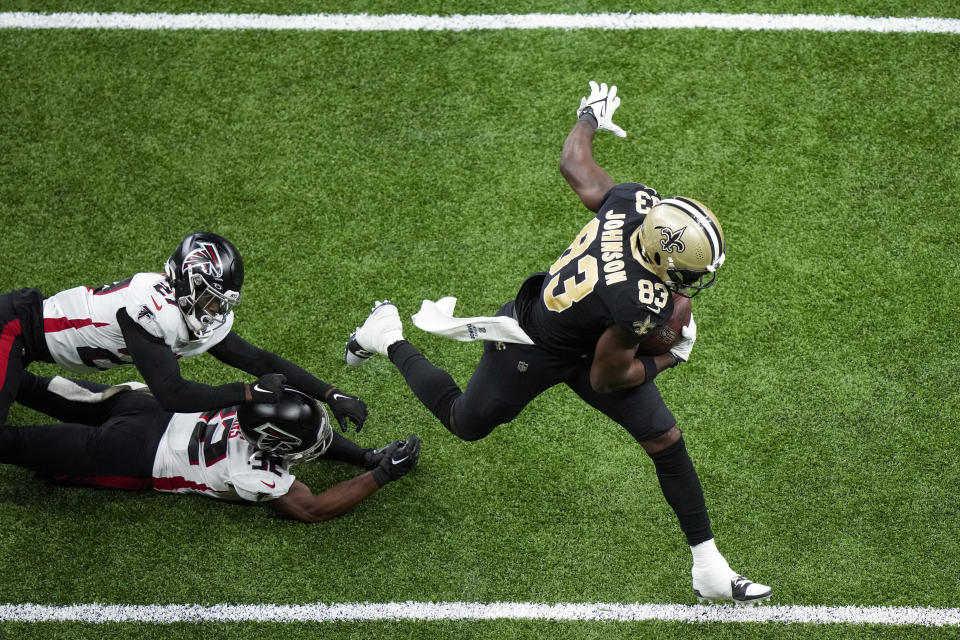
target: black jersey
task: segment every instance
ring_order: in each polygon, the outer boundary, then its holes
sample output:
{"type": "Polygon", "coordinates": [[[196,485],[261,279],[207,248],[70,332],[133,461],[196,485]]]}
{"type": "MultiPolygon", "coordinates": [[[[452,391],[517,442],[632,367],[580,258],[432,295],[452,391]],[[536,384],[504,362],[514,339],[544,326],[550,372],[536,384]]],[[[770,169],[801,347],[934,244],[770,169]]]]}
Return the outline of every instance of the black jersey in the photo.
{"type": "Polygon", "coordinates": [[[640,263],[638,243],[639,228],[648,211],[660,201],[659,194],[653,189],[638,183],[622,183],[613,187],[605,196],[596,216],[582,229],[573,242],[543,276],[541,285],[537,288],[537,280],[528,279],[517,297],[518,321],[538,346],[560,355],[581,356],[592,353],[601,334],[615,323],[637,338],[668,322],[673,310],[673,297],[663,282],[640,263]]]}

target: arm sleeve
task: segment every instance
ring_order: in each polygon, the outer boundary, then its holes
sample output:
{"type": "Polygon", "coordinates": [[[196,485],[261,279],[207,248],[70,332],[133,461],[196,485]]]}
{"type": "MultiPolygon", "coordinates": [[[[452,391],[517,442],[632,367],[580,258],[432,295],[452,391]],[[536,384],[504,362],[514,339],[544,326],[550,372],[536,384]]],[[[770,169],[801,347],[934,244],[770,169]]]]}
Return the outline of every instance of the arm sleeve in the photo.
{"type": "Polygon", "coordinates": [[[257,377],[270,373],[280,373],[286,376],[288,384],[324,401],[328,392],[335,387],[316,377],[297,365],[271,352],[253,345],[231,331],[221,342],[211,348],[208,352],[221,361],[257,377]]]}
{"type": "Polygon", "coordinates": [[[240,382],[216,386],[207,385],[182,379],[176,356],[162,340],[150,334],[133,320],[122,307],[117,313],[117,320],[123,334],[129,353],[142,377],[165,411],[185,413],[207,411],[245,402],[245,384],[240,382]]]}

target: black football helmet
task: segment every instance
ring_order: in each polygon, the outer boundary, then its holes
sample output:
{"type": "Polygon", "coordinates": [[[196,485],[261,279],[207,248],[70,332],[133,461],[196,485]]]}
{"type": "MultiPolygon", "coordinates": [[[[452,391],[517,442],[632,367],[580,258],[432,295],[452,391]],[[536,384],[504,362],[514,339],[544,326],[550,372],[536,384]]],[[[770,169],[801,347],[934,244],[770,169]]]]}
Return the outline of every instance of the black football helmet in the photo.
{"type": "Polygon", "coordinates": [[[333,430],[325,408],[318,400],[292,387],[285,386],[277,403],[251,403],[238,406],[237,418],[244,438],[257,449],[282,458],[290,464],[308,462],[317,458],[327,450],[333,441],[333,430]]]}
{"type": "Polygon", "coordinates": [[[166,263],[165,273],[174,291],[178,306],[190,331],[198,338],[207,337],[218,327],[224,323],[232,309],[239,304],[244,275],[243,261],[237,250],[227,239],[211,232],[198,232],[187,236],[166,263]]]}

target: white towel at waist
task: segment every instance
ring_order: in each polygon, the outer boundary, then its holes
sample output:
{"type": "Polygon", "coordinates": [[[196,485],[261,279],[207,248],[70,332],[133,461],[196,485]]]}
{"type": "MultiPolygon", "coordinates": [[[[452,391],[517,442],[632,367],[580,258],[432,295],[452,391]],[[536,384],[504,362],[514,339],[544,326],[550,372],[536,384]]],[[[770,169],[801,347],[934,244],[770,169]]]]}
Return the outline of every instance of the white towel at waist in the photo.
{"type": "Polygon", "coordinates": [[[411,317],[417,327],[427,332],[458,341],[473,341],[478,340],[506,342],[533,345],[533,341],[523,330],[513,317],[505,316],[461,318],[452,317],[457,298],[453,297],[444,297],[437,301],[423,300],[420,311],[411,317]]]}

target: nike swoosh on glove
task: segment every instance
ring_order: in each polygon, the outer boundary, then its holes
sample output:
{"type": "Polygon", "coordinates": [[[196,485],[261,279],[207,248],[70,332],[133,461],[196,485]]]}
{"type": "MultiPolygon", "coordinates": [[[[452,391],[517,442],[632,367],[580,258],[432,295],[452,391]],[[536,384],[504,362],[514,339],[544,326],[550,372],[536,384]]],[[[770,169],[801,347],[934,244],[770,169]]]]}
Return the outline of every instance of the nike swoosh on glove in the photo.
{"type": "Polygon", "coordinates": [[[598,84],[594,81],[589,81],[591,92],[589,97],[583,97],[576,114],[579,119],[587,109],[597,122],[597,129],[610,131],[618,137],[626,137],[626,133],[623,129],[612,122],[613,115],[620,104],[620,100],[617,96],[617,88],[614,84],[608,88],[606,83],[598,84]]]}
{"type": "Polygon", "coordinates": [[[340,426],[343,432],[347,432],[349,428],[348,420],[354,424],[358,433],[361,430],[368,414],[367,408],[364,402],[357,397],[347,395],[336,389],[334,389],[327,400],[329,406],[340,426]]]}
{"type": "Polygon", "coordinates": [[[275,404],[279,400],[286,378],[284,374],[274,373],[262,375],[253,385],[247,385],[251,398],[250,402],[275,404]]]}
{"type": "Polygon", "coordinates": [[[420,453],[421,439],[411,433],[405,440],[398,440],[384,448],[384,454],[379,464],[372,472],[373,476],[379,487],[402,477],[408,473],[417,465],[420,453]]]}

